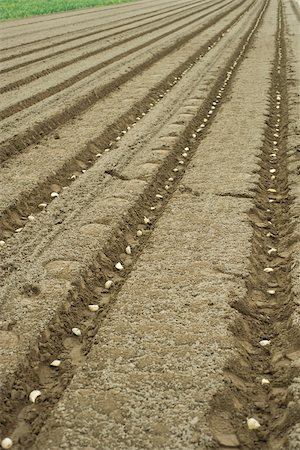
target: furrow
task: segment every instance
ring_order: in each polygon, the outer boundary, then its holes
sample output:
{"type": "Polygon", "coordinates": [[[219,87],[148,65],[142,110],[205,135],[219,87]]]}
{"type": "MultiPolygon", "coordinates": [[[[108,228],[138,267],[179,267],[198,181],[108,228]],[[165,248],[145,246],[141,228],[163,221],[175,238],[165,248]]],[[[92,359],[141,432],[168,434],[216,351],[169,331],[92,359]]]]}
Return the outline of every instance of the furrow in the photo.
{"type": "Polygon", "coordinates": [[[293,266],[291,257],[295,240],[292,216],[293,204],[289,187],[288,158],[286,140],[289,120],[286,85],[286,59],[284,26],[282,18],[282,5],[279,1],[278,24],[276,38],[276,52],[271,74],[271,87],[269,93],[269,109],[267,114],[264,143],[261,151],[258,174],[259,178],[255,192],[253,208],[249,211],[249,220],[252,225],[253,231],[251,254],[249,260],[249,276],[246,282],[247,290],[246,297],[232,305],[240,314],[232,330],[240,345],[238,358],[229,365],[227,374],[228,388],[218,396],[218,401],[213,404],[211,419],[212,424],[223,422],[223,428],[219,425],[218,433],[224,436],[228,427],[232,429],[243,449],[261,449],[278,450],[287,448],[288,430],[300,420],[300,410],[290,400],[288,391],[293,379],[299,376],[299,369],[292,362],[299,358],[300,338],[299,331],[292,324],[291,318],[294,314],[295,306],[291,277],[293,266]]]}
{"type": "MultiPolygon", "coordinates": [[[[111,45],[103,49],[97,49],[89,54],[90,52],[83,56],[79,56],[78,60],[80,69],[82,63],[86,59],[116,48],[120,48],[121,52],[105,60],[105,56],[102,57],[103,61],[71,76],[57,84],[51,86],[41,91],[40,82],[35,83],[35,88],[31,86],[33,93],[27,98],[26,89],[23,93],[18,91],[18,98],[26,96],[24,100],[20,100],[14,104],[15,98],[14,94],[6,96],[4,106],[0,112],[0,120],[3,120],[24,109],[28,108],[49,97],[58,93],[104,68],[106,69],[115,62],[119,62],[123,59],[149,47],[154,44],[159,44],[163,39],[171,37],[174,33],[174,40],[178,38],[176,33],[181,32],[200,22],[206,17],[214,13],[218,8],[203,15],[198,16],[193,12],[175,19],[167,22],[163,27],[161,23],[153,28],[141,31],[140,33],[135,33],[122,41],[111,45]],[[129,45],[124,52],[122,51],[124,45],[131,42],[140,44],[138,45],[133,44],[131,49],[129,45]],[[149,40],[145,42],[140,38],[150,35],[149,40]],[[178,27],[169,29],[173,24],[179,22],[180,24],[178,27]],[[158,36],[151,38],[151,36],[157,31],[159,32],[158,36]],[[190,17],[194,18],[188,22],[181,22],[190,17]],[[163,32],[164,28],[168,31],[163,32]]],[[[91,63],[94,64],[94,59],[90,59],[91,63]]],[[[76,72],[77,65],[72,69],[76,72]]],[[[67,67],[63,63],[63,68],[67,67]]],[[[231,3],[231,0],[225,6],[231,3]]]]}
{"type": "MultiPolygon", "coordinates": [[[[99,21],[105,24],[112,19],[115,20],[118,13],[120,6],[114,9],[114,13],[107,16],[103,8],[97,10],[97,14],[101,16],[93,19],[85,20],[78,22],[74,24],[74,19],[71,17],[65,19],[64,23],[46,30],[45,30],[43,25],[39,30],[34,30],[31,26],[31,30],[22,32],[22,30],[18,30],[18,34],[10,35],[7,32],[5,36],[6,37],[5,41],[12,42],[17,41],[18,45],[10,45],[7,49],[7,47],[2,49],[3,51],[12,49],[12,48],[20,46],[20,41],[25,45],[32,42],[31,40],[27,41],[27,38],[32,39],[33,34],[38,35],[45,36],[45,33],[50,33],[49,38],[58,34],[57,31],[60,28],[64,29],[64,31],[68,28],[73,28],[77,26],[80,22],[85,24],[91,22],[99,21]],[[69,21],[71,23],[65,23],[69,21]]],[[[119,18],[122,18],[126,19],[132,17],[132,13],[135,13],[135,8],[133,8],[127,12],[125,11],[119,13],[119,18]]],[[[152,4],[143,8],[139,8],[139,10],[151,10],[156,5],[152,4]]],[[[159,3],[157,6],[163,7],[164,5],[159,3]]],[[[165,2],[169,5],[170,6],[169,2],[165,2]]],[[[125,6],[131,6],[129,5],[122,5],[125,6]]],[[[36,41],[40,41],[37,38],[36,41]]]]}
{"type": "MultiPolygon", "coordinates": [[[[81,365],[93,342],[93,338],[103,317],[108,311],[108,303],[113,300],[128,277],[154,228],[158,218],[163,214],[181,178],[182,168],[186,166],[209,127],[217,116],[215,109],[222,108],[222,98],[232,77],[242,61],[266,10],[267,3],[265,3],[250,31],[242,39],[239,47],[232,55],[231,59],[219,72],[219,81],[211,89],[204,102],[193,94],[188,100],[189,114],[185,105],[181,111],[181,121],[186,115],[192,116],[188,124],[184,124],[176,137],[170,128],[167,137],[164,133],[152,149],[158,165],[147,182],[136,179],[136,161],[123,174],[113,173],[108,174],[111,182],[87,207],[86,201],[90,194],[85,199],[85,223],[73,223],[73,231],[78,230],[83,236],[76,234],[66,240],[68,230],[60,234],[58,239],[49,246],[46,256],[36,250],[33,264],[26,272],[26,277],[37,279],[36,285],[25,283],[20,273],[16,276],[20,281],[9,286],[6,294],[13,300],[5,304],[3,314],[10,340],[1,363],[2,379],[4,375],[9,376],[1,384],[2,396],[1,409],[2,435],[11,435],[17,449],[32,448],[36,436],[75,373],[77,367],[81,365]],[[27,316],[34,310],[37,315],[31,329],[25,329],[21,341],[15,341],[27,316]],[[43,394],[36,403],[28,405],[28,393],[39,386],[43,394]],[[64,363],[61,370],[54,371],[48,366],[54,356],[62,356],[64,363]],[[102,313],[95,320],[95,314],[87,307],[90,301],[99,302],[102,313]],[[10,324],[9,315],[14,310],[13,302],[19,302],[20,308],[14,315],[16,322],[10,324]],[[104,283],[113,277],[113,289],[104,288],[104,283]],[[76,326],[80,331],[76,330],[77,338],[69,332],[76,326]],[[129,246],[133,249],[133,255],[123,250],[129,246]],[[45,329],[36,346],[32,344],[41,333],[45,329]],[[11,362],[8,367],[4,360],[9,356],[11,362]],[[62,241],[68,244],[68,248],[60,246],[62,241]],[[31,270],[38,270],[34,278],[31,270]],[[121,259],[124,269],[117,264],[121,259]],[[28,358],[28,346],[32,349],[28,358]],[[16,366],[20,367],[16,378],[16,366]],[[172,185],[166,186],[166,179],[172,185]],[[48,327],[45,321],[52,322],[48,327]],[[165,140],[169,145],[162,145],[165,140]]],[[[173,126],[180,123],[177,118],[173,126]]],[[[61,204],[56,207],[63,211],[61,204]]],[[[152,167],[155,162],[152,155],[152,167]]],[[[98,174],[95,167],[94,175],[98,174]]]]}
{"type": "MultiPolygon", "coordinates": [[[[91,57],[108,51],[116,47],[122,46],[130,41],[151,33],[161,28],[169,26],[172,22],[163,23],[162,21],[166,19],[164,17],[156,20],[149,24],[161,22],[160,23],[160,25],[146,30],[139,33],[136,32],[139,28],[148,27],[148,24],[140,24],[133,28],[123,30],[119,33],[114,33],[104,38],[115,37],[129,31],[134,31],[133,34],[109,45],[105,45],[102,47],[98,47],[94,50],[89,50],[88,46],[96,42],[98,43],[101,39],[98,38],[93,40],[68,49],[59,51],[56,55],[61,54],[68,56],[68,52],[79,48],[85,49],[84,54],[80,54],[66,61],[62,61],[50,67],[34,73],[16,81],[14,81],[0,88],[0,94],[13,90],[51,73],[69,66],[77,62],[79,62],[91,57]]],[[[192,15],[203,10],[210,8],[211,6],[193,11],[192,15]]],[[[182,20],[191,14],[187,14],[179,17],[176,21],[182,20]]],[[[179,13],[174,13],[167,17],[168,18],[179,13]]],[[[40,57],[43,61],[48,57],[40,57]]],[[[50,59],[54,55],[49,55],[50,59]]],[[[31,64],[31,60],[27,63],[31,64]]],[[[24,63],[25,67],[28,64],[24,63]]],[[[120,58],[123,57],[121,53],[120,58]]]]}
{"type": "Polygon", "coordinates": [[[22,151],[31,144],[39,142],[41,138],[49,134],[57,128],[87,110],[93,105],[101,99],[105,97],[115,90],[123,85],[129,80],[141,73],[158,61],[170,54],[210,27],[224,16],[226,16],[235,10],[237,6],[231,8],[224,14],[220,14],[204,25],[199,29],[188,34],[181,38],[171,45],[155,54],[141,63],[136,65],[132,70],[125,72],[120,76],[101,87],[97,88],[85,95],[85,97],[77,100],[67,108],[38,123],[31,128],[6,142],[1,146],[0,155],[0,162],[4,161],[13,155],[22,151]]]}
{"type": "MultiPolygon", "coordinates": [[[[218,38],[213,41],[211,39],[203,45],[201,57],[199,57],[199,49],[197,44],[195,53],[186,61],[186,55],[185,48],[182,49],[183,63],[170,73],[168,77],[164,79],[149,90],[148,86],[152,79],[157,80],[157,70],[161,71],[160,66],[145,74],[146,79],[145,90],[146,95],[139,100],[134,94],[132,104],[128,104],[128,100],[123,98],[123,92],[114,94],[113,98],[109,98],[103,107],[94,111],[78,124],[74,124],[81,136],[73,142],[72,137],[74,133],[73,125],[63,133],[47,142],[48,150],[42,145],[40,149],[33,148],[22,160],[17,161],[0,172],[4,184],[0,184],[3,195],[3,200],[1,206],[0,234],[2,239],[6,240],[26,224],[27,217],[39,211],[38,205],[44,203],[48,204],[53,200],[50,195],[51,191],[51,185],[68,186],[84,172],[95,164],[106,150],[115,149],[114,141],[124,135],[130,126],[129,118],[137,122],[141,119],[146,120],[147,113],[152,110],[153,105],[164,97],[163,91],[173,96],[172,92],[177,83],[195,64],[199,66],[192,83],[207,77],[212,80],[216,77],[218,72],[211,60],[220,63],[224,58],[228,58],[225,48],[234,42],[235,36],[239,36],[241,32],[247,32],[247,22],[251,24],[251,17],[255,17],[261,5],[257,4],[254,8],[235,21],[237,25],[232,24],[218,32],[218,38]],[[103,115],[102,111],[110,107],[110,119],[108,123],[104,120],[97,125],[92,139],[92,128],[87,125],[94,121],[93,117],[98,117],[103,115]],[[20,166],[24,167],[21,174],[17,175],[21,183],[16,185],[16,177],[11,174],[17,173],[20,166]],[[112,104],[118,105],[113,116],[112,104]],[[37,157],[35,153],[42,154],[42,161],[37,157]],[[102,130],[100,135],[98,131],[99,125],[102,130]],[[42,164],[45,159],[50,162],[42,164]],[[85,130],[87,142],[83,131],[85,130]],[[15,184],[10,184],[13,179],[15,184]]],[[[142,80],[138,80],[126,91],[141,92],[142,80]]],[[[171,68],[175,65],[171,56],[171,68]]],[[[179,63],[181,58],[176,58],[179,63]]]]}
{"type": "MultiPolygon", "coordinates": [[[[121,25],[117,26],[115,24],[103,29],[104,28],[97,25],[91,28],[96,28],[96,30],[91,32],[63,40],[56,43],[52,43],[46,46],[32,49],[19,54],[11,55],[5,58],[0,59],[0,62],[10,61],[10,60],[30,55],[30,54],[50,49],[79,40],[105,32],[113,30],[114,32],[103,37],[101,39],[119,35],[125,31],[116,32],[116,30],[124,27],[124,18],[121,25]]],[[[184,12],[195,7],[194,2],[192,6],[172,8],[166,11],[159,9],[155,11],[155,14],[147,14],[145,19],[140,18],[146,14],[134,16],[134,20],[128,20],[125,25],[129,25],[141,22],[141,20],[150,19],[170,12],[171,16],[176,14],[175,11],[184,8],[184,12]]],[[[28,60],[23,63],[8,67],[7,69],[2,69],[0,73],[5,73],[36,62],[62,54],[65,50],[64,49],[57,52],[46,54],[32,60],[28,60]]],[[[67,51],[69,51],[83,47],[84,45],[99,41],[99,36],[98,38],[67,48],[67,51]]],[[[83,30],[87,30],[86,26],[83,30]]]]}

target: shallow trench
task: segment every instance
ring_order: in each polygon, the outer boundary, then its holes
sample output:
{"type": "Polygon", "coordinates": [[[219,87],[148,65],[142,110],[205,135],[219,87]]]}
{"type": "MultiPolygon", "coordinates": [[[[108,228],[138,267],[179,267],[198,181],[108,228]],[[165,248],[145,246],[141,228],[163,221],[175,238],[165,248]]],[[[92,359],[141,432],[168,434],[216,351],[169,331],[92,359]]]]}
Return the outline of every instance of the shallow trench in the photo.
{"type": "Polygon", "coordinates": [[[293,203],[289,190],[286,140],[288,127],[288,115],[286,83],[286,59],[282,5],[280,1],[278,11],[278,24],[276,40],[276,54],[273,67],[271,87],[269,97],[269,114],[266,123],[265,138],[260,157],[259,179],[254,199],[254,206],[248,215],[253,229],[253,234],[246,298],[232,305],[240,314],[233,331],[237,341],[239,357],[230,363],[225,373],[227,387],[214,401],[210,414],[210,424],[214,434],[221,437],[220,444],[227,448],[226,442],[231,442],[230,448],[279,450],[288,448],[287,432],[300,418],[300,412],[293,409],[288,389],[292,380],[298,373],[291,363],[300,356],[300,333],[292,329],[290,318],[294,308],[291,278],[292,263],[291,256],[295,242],[291,217],[291,210],[293,203]],[[250,426],[249,419],[255,419],[254,429],[250,426]]]}
{"type": "Polygon", "coordinates": [[[11,379],[9,386],[5,386],[6,395],[2,402],[0,422],[6,435],[10,435],[16,443],[14,448],[23,450],[32,446],[41,428],[45,423],[49,414],[70,382],[78,366],[82,364],[93,343],[93,339],[101,323],[101,319],[107,314],[119,291],[146,244],[150,233],[165,207],[181,177],[180,168],[184,162],[181,158],[186,158],[186,163],[190,160],[196,148],[199,137],[196,138],[195,129],[201,124],[197,131],[203,136],[212,106],[220,102],[226,91],[226,87],[232,75],[242,60],[256,30],[260,24],[268,3],[266,2],[259,14],[252,29],[242,42],[239,50],[233,54],[231,62],[222,71],[223,80],[218,83],[205,105],[204,110],[200,110],[189,126],[178,144],[178,152],[170,157],[165,167],[163,167],[157,178],[134,209],[129,212],[115,237],[99,255],[99,259],[72,285],[68,301],[63,304],[61,310],[32,350],[28,360],[28,367],[20,367],[19,377],[15,380],[11,379]],[[137,248],[137,237],[131,233],[138,228],[143,228],[143,236],[139,241],[139,246],[136,250],[129,269],[123,271],[120,276],[116,276],[114,264],[118,257],[127,258],[131,255],[124,255],[124,249],[129,243],[137,248]],[[28,394],[33,386],[41,388],[43,392],[37,404],[28,404],[28,394]],[[49,367],[49,363],[55,356],[64,361],[63,369],[56,370],[49,367]],[[172,188],[166,191],[164,180],[175,173],[179,174],[172,188]],[[69,335],[74,323],[79,325],[82,331],[82,340],[69,335]],[[112,276],[116,277],[115,288],[110,291],[103,289],[104,282],[112,276]],[[100,313],[96,316],[88,311],[87,305],[100,302],[100,313]],[[149,213],[148,204],[155,205],[156,210],[151,212],[151,222],[142,224],[144,216],[149,213]],[[181,155],[182,149],[188,145],[187,156],[181,155]],[[157,192],[161,192],[161,196],[157,197],[157,192]]]}

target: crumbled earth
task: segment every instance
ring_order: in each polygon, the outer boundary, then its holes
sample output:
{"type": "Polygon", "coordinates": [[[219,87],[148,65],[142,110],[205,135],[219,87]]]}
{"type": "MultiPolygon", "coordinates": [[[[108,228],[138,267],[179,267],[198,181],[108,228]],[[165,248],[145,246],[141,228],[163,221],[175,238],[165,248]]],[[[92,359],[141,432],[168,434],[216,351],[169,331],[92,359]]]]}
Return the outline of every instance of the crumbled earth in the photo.
{"type": "Polygon", "coordinates": [[[298,0],[192,0],[158,1],[143,0],[133,3],[5,22],[1,26],[0,59],[1,136],[0,141],[0,398],[0,440],[4,449],[9,441],[16,450],[188,449],[295,450],[300,449],[300,244],[300,192],[299,171],[300,133],[300,8],[298,0]],[[40,391],[34,403],[29,393],[40,391]]]}

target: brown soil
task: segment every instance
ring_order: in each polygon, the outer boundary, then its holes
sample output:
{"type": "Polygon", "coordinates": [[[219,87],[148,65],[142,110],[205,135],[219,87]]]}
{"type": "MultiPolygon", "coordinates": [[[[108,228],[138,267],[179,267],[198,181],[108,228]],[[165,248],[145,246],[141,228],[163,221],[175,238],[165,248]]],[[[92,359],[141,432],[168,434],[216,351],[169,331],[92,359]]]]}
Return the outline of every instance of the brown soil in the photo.
{"type": "Polygon", "coordinates": [[[299,4],[294,0],[143,1],[126,5],[66,13],[3,23],[0,57],[0,87],[2,130],[0,153],[0,287],[0,439],[11,438],[15,449],[198,449],[297,450],[300,446],[299,234],[299,131],[300,103],[299,4]],[[259,428],[251,431],[246,423],[249,418],[259,421],[259,428]],[[34,404],[28,398],[33,389],[42,392],[34,404]],[[53,359],[61,362],[57,368],[51,365],[53,359]]]}

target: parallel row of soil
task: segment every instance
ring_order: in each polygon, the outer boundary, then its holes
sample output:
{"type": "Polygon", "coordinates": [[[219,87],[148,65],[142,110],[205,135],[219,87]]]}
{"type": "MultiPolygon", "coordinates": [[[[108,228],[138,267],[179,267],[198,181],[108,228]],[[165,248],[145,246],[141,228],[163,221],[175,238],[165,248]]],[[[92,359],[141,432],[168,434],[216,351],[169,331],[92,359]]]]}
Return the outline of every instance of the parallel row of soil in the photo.
{"type": "MultiPolygon", "coordinates": [[[[286,61],[297,80],[297,59],[291,49],[297,16],[291,3],[263,0],[214,0],[195,2],[142,2],[121,7],[64,14],[56,24],[49,17],[7,25],[8,37],[2,53],[3,70],[0,81],[2,136],[0,151],[0,250],[1,254],[0,329],[0,438],[10,437],[14,449],[147,448],[296,449],[300,419],[296,394],[289,405],[291,388],[296,393],[298,335],[296,328],[297,294],[294,290],[296,249],[291,207],[297,193],[290,194],[288,105],[292,94],[286,86],[286,61]],[[247,430],[247,418],[255,418],[261,424],[258,430],[247,430]],[[41,391],[35,403],[30,402],[29,395],[34,390],[41,391]],[[261,378],[269,378],[270,386],[261,385],[261,378]],[[271,341],[263,348],[261,340],[271,341]]],[[[297,108],[289,112],[292,121],[297,108]]]]}

